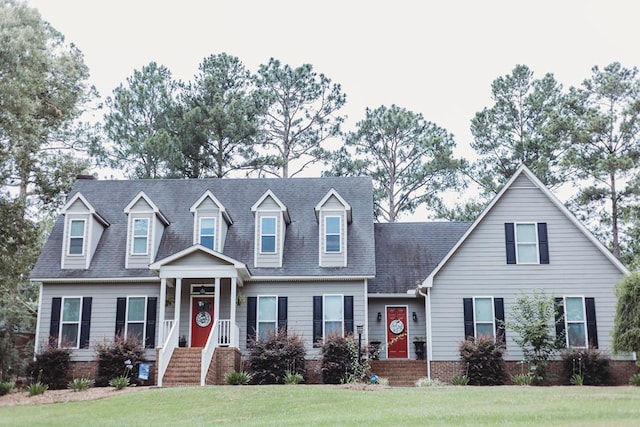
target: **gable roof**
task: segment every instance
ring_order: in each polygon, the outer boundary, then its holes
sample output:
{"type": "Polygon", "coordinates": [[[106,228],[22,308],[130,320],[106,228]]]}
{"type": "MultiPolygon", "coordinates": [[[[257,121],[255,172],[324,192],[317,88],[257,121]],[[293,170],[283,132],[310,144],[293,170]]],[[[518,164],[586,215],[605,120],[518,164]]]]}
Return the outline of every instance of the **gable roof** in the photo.
{"type": "Polygon", "coordinates": [[[32,279],[87,279],[96,278],[132,279],[157,277],[150,269],[125,269],[125,246],[127,229],[127,216],[123,210],[142,192],[162,213],[169,225],[165,228],[155,259],[161,260],[193,246],[193,215],[189,210],[208,190],[215,196],[233,219],[233,225],[229,226],[222,253],[247,265],[253,276],[264,277],[302,276],[307,277],[371,277],[375,274],[373,196],[372,180],[367,177],[325,177],[319,178],[211,179],[188,180],[180,179],[156,180],[77,180],[69,198],[79,193],[112,225],[105,229],[88,270],[60,269],[60,255],[62,246],[64,218],[59,216],[31,274],[32,279]],[[334,188],[352,207],[353,221],[347,231],[349,246],[347,267],[318,267],[319,232],[314,210],[316,203],[334,188]],[[287,208],[291,221],[286,230],[282,268],[257,268],[253,266],[255,219],[250,207],[270,189],[287,208]]]}
{"type": "Polygon", "coordinates": [[[488,214],[508,190],[512,187],[519,177],[523,175],[531,181],[535,187],[539,189],[567,218],[571,222],[579,229],[610,262],[624,274],[628,273],[627,268],[587,229],[585,225],[574,216],[566,207],[525,165],[521,165],[518,169],[502,188],[498,194],[494,197],[488,205],[446,255],[422,282],[420,287],[432,287],[434,278],[447,262],[456,252],[465,241],[488,214]]]}
{"type": "Polygon", "coordinates": [[[368,294],[389,294],[394,293],[405,294],[410,290],[415,290],[420,282],[434,269],[470,226],[471,222],[426,222],[422,223],[382,223],[374,225],[376,246],[376,277],[368,281],[368,294]]]}

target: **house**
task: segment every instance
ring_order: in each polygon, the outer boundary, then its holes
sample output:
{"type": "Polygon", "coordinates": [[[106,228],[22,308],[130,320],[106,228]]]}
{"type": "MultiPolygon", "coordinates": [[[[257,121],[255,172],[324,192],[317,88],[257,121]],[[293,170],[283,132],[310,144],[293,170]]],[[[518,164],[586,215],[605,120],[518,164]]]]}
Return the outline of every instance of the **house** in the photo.
{"type": "MultiPolygon", "coordinates": [[[[580,304],[596,321],[567,318],[565,328],[585,333],[568,344],[577,346],[597,343],[600,349],[609,349],[615,299],[613,287],[627,271],[524,166],[473,224],[448,222],[374,224],[372,181],[367,177],[105,181],[78,179],[31,274],[32,281],[41,283],[35,352],[47,342],[71,348],[75,368],[95,369],[93,344],[113,339],[118,334],[137,336],[146,349],[146,358],[155,364],[157,385],[181,383],[219,383],[227,371],[239,369],[249,341],[282,327],[297,333],[306,341],[308,359],[319,360],[322,340],[330,333],[350,334],[362,329],[363,342],[380,341],[382,361],[427,359],[419,363],[421,374],[448,380],[458,365],[457,344],[470,334],[500,332],[495,317],[505,316],[518,293],[540,288],[562,299],[567,308],[580,304]],[[189,379],[175,380],[178,360],[184,357],[197,358],[197,372],[189,379]],[[426,353],[410,343],[416,337],[426,337],[426,353]],[[491,309],[494,316],[483,317],[484,310],[491,309]]],[[[521,355],[507,332],[507,360],[520,360],[521,355]]]]}

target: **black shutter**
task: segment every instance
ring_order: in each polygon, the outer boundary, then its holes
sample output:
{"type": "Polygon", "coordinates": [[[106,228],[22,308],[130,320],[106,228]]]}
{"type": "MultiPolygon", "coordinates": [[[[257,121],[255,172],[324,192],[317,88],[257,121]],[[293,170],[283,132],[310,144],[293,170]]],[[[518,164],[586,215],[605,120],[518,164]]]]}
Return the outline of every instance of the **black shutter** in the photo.
{"type": "Polygon", "coordinates": [[[537,230],[538,228],[538,234],[539,256],[539,260],[540,264],[549,264],[549,249],[547,233],[547,223],[538,223],[537,230]]]}
{"type": "Polygon", "coordinates": [[[116,314],[115,335],[116,337],[121,336],[124,338],[125,325],[126,307],[126,297],[118,297],[117,300],[116,314]]]}
{"type": "Polygon", "coordinates": [[[313,347],[321,347],[323,338],[322,315],[322,296],[314,296],[313,299],[313,347]]]}
{"type": "Polygon", "coordinates": [[[278,323],[277,327],[279,333],[282,332],[286,335],[287,329],[287,319],[288,301],[287,297],[278,297],[278,323]]]}
{"type": "Polygon", "coordinates": [[[566,338],[564,335],[565,331],[564,310],[564,299],[561,297],[556,297],[555,300],[555,317],[556,339],[561,347],[566,347],[566,338]]]}
{"type": "Polygon", "coordinates": [[[505,321],[504,308],[504,302],[503,298],[494,298],[494,310],[496,321],[496,343],[502,343],[506,348],[506,334],[504,322],[505,321]]]}
{"type": "Polygon", "coordinates": [[[54,297],[52,300],[51,316],[50,323],[49,340],[49,344],[52,345],[58,346],[58,341],[60,329],[60,320],[61,304],[62,298],[58,297],[54,297]]]}
{"type": "Polygon", "coordinates": [[[464,329],[465,339],[473,339],[474,336],[473,302],[472,298],[463,298],[464,318],[464,329]]]}
{"type": "Polygon", "coordinates": [[[345,332],[344,330],[345,335],[352,334],[354,333],[354,324],[353,301],[353,296],[344,296],[344,326],[345,332]]]}
{"type": "Polygon", "coordinates": [[[598,347],[598,341],[596,319],[595,302],[593,297],[586,297],[585,300],[585,306],[587,326],[587,333],[589,341],[588,344],[589,347],[597,349],[598,347]]]}
{"type": "Polygon", "coordinates": [[[92,306],[92,297],[84,297],[82,304],[82,312],[80,334],[80,348],[88,348],[89,346],[90,326],[92,306]]]}
{"type": "Polygon", "coordinates": [[[147,317],[145,329],[145,348],[155,348],[156,317],[157,309],[157,297],[149,297],[147,300],[147,317]]]}
{"type": "Polygon", "coordinates": [[[255,341],[256,337],[256,331],[257,325],[256,321],[257,315],[257,297],[248,297],[247,300],[247,345],[249,346],[255,341]]]}
{"type": "Polygon", "coordinates": [[[516,259],[515,238],[514,223],[505,223],[505,236],[506,252],[507,264],[516,264],[516,259]]]}

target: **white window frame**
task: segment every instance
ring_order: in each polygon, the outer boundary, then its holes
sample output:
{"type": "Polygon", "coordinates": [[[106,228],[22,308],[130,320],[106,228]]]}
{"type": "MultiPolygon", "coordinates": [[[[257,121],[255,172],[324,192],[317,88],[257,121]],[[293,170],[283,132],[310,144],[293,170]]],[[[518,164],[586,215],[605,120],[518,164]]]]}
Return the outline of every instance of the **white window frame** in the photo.
{"type": "Polygon", "coordinates": [[[133,296],[128,296],[127,298],[125,310],[125,324],[124,337],[129,338],[129,324],[142,324],[142,336],[140,344],[143,348],[145,347],[146,339],[147,310],[148,304],[148,297],[143,295],[133,296]],[[130,299],[137,299],[142,297],[144,300],[143,317],[143,321],[137,320],[130,321],[129,317],[130,299]]]}
{"type": "Polygon", "coordinates": [[[324,251],[325,254],[338,254],[342,253],[342,225],[343,219],[341,215],[324,215],[324,237],[323,241],[324,251]],[[336,234],[338,237],[338,251],[329,251],[327,247],[327,238],[330,236],[335,236],[336,234]],[[329,219],[333,219],[334,218],[338,218],[338,233],[329,233],[327,225],[329,219]]]}
{"type": "Polygon", "coordinates": [[[479,338],[477,326],[479,324],[484,324],[486,325],[490,323],[487,321],[479,321],[478,318],[476,308],[476,300],[480,299],[484,300],[489,299],[491,302],[491,314],[492,322],[491,320],[493,336],[491,338],[495,341],[497,333],[496,329],[495,306],[494,297],[490,296],[479,296],[477,297],[473,297],[473,309],[474,331],[474,337],[479,338]]]}
{"type": "Polygon", "coordinates": [[[257,295],[256,316],[256,340],[260,340],[261,334],[261,323],[270,324],[274,324],[274,330],[277,334],[278,330],[278,297],[275,295],[257,295]],[[267,320],[260,320],[260,305],[261,299],[265,299],[267,298],[273,298],[275,301],[275,311],[273,320],[269,319],[267,320]]]}
{"type": "Polygon", "coordinates": [[[330,322],[332,323],[336,322],[340,322],[341,327],[340,328],[341,336],[344,336],[344,294],[324,294],[323,297],[323,307],[322,318],[323,338],[326,342],[327,335],[326,328],[326,323],[330,322]],[[340,297],[340,301],[341,319],[327,319],[326,316],[327,307],[326,300],[328,298],[340,297]]]}
{"type": "Polygon", "coordinates": [[[131,249],[130,251],[131,255],[148,255],[149,253],[150,224],[149,218],[137,217],[139,218],[132,218],[131,227],[132,227],[131,234],[131,249]],[[135,225],[137,221],[146,221],[146,232],[145,236],[140,235],[136,235],[136,229],[135,225]],[[135,242],[136,238],[141,238],[144,237],[145,241],[145,252],[135,252],[135,242]]]}
{"type": "Polygon", "coordinates": [[[215,217],[212,217],[208,216],[206,217],[199,217],[199,222],[198,243],[202,245],[202,237],[212,237],[213,241],[213,246],[212,250],[216,250],[216,240],[217,222],[215,217]],[[211,235],[208,234],[204,235],[202,231],[203,227],[202,226],[202,222],[205,220],[212,220],[213,222],[213,234],[211,235]]]}
{"type": "Polygon", "coordinates": [[[588,329],[586,313],[585,297],[582,295],[568,295],[563,297],[564,311],[565,334],[566,348],[588,348],[589,344],[588,329]],[[569,324],[582,324],[584,332],[584,346],[572,346],[569,341],[569,324]],[[567,303],[567,299],[581,299],[582,316],[583,320],[579,321],[575,320],[569,320],[568,315],[567,303]]]}
{"type": "Polygon", "coordinates": [[[260,247],[259,254],[278,254],[278,237],[277,239],[278,231],[278,216],[260,216],[260,231],[259,238],[260,244],[259,242],[260,247]],[[263,237],[274,237],[274,251],[264,251],[263,246],[263,237]],[[270,234],[264,233],[264,220],[268,219],[273,220],[274,224],[274,234],[268,233],[270,234]]]}
{"type": "Polygon", "coordinates": [[[78,349],[80,340],[81,330],[82,317],[83,305],[83,298],[78,296],[71,296],[69,297],[62,297],[62,300],[60,310],[60,321],[58,337],[58,347],[63,348],[78,349]],[[64,321],[64,312],[65,300],[70,300],[75,299],[79,300],[78,321],[64,321]],[[72,325],[77,324],[77,332],[76,341],[74,346],[64,346],[63,337],[63,329],[64,325],[72,325]]]}
{"type": "Polygon", "coordinates": [[[87,223],[85,219],[69,219],[69,228],[67,250],[67,255],[74,257],[80,257],[85,255],[86,230],[87,223]],[[71,239],[81,239],[82,241],[81,249],[81,253],[77,254],[71,254],[71,239]],[[82,236],[72,236],[73,224],[75,222],[79,222],[83,223],[82,236]]]}
{"type": "Polygon", "coordinates": [[[514,238],[515,246],[516,264],[532,265],[540,263],[540,257],[538,235],[538,226],[537,222],[515,222],[514,225],[514,238]],[[518,242],[518,225],[534,225],[534,242],[518,242]],[[519,245],[530,245],[535,244],[535,261],[529,262],[520,261],[519,252],[519,245]]]}

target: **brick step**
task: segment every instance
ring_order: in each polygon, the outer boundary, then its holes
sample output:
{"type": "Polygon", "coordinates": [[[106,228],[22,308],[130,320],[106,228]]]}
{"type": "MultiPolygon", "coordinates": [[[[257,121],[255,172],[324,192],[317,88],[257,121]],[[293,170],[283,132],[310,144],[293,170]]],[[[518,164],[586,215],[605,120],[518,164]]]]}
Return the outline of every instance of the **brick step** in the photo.
{"type": "Polygon", "coordinates": [[[371,363],[371,371],[380,377],[388,379],[390,386],[405,387],[414,387],[417,380],[426,376],[426,362],[423,360],[373,360],[371,363]]]}
{"type": "Polygon", "coordinates": [[[200,385],[201,365],[202,348],[176,348],[173,353],[172,357],[163,380],[163,385],[170,387],[181,386],[189,386],[200,385]]]}

